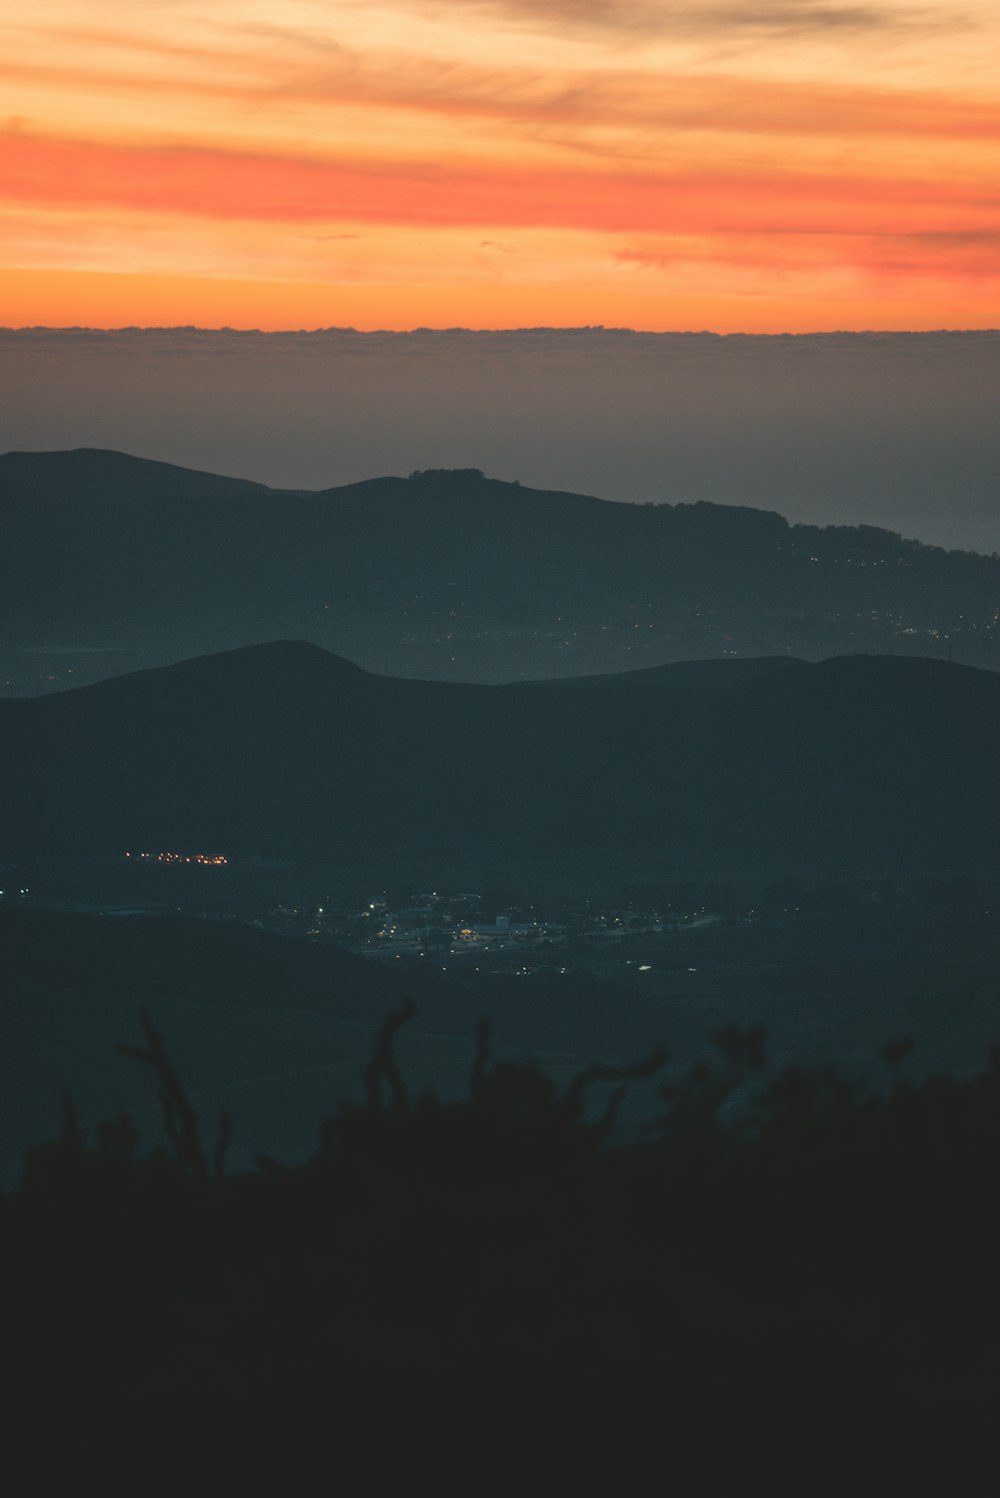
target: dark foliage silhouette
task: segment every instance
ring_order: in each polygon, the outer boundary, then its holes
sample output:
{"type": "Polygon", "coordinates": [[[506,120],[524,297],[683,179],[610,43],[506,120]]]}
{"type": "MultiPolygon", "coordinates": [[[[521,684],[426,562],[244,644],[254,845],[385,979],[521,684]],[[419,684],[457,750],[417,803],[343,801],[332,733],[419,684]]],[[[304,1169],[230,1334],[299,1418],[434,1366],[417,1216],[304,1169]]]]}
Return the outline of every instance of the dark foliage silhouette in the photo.
{"type": "Polygon", "coordinates": [[[656,1405],[663,1438],[745,1422],[837,1420],[842,1433],[870,1420],[900,1430],[916,1420],[989,1422],[999,1396],[996,1183],[1000,1138],[1000,1046],[981,1076],[907,1083],[902,1043],[886,1045],[887,1086],[862,1093],[834,1069],[769,1071],[762,1030],[729,1028],[715,1038],[719,1059],[663,1081],[663,1116],[645,1139],[616,1142],[611,1130],[622,1087],[665,1066],[662,1051],[631,1068],[591,1067],[562,1091],[537,1067],[490,1061],[488,1025],[480,1024],[466,1101],[410,1095],[394,1055],[394,1037],[414,1012],[408,1003],[388,1016],[375,1039],[365,1101],[339,1107],[308,1163],[289,1168],[262,1157],[253,1173],[223,1175],[224,1128],[210,1169],[192,1107],[155,1028],[143,1018],[145,1045],[122,1048],[156,1073],[169,1148],[139,1158],[129,1120],[119,1116],[85,1137],[67,1100],[59,1136],[30,1154],[19,1189],[0,1201],[6,1372],[16,1373],[20,1419],[43,1413],[75,1450],[105,1441],[110,1409],[120,1438],[149,1439],[152,1431],[246,1431],[256,1418],[275,1430],[321,1409],[349,1422],[446,1398],[496,1412],[531,1394],[554,1420],[561,1401],[656,1405]]]}

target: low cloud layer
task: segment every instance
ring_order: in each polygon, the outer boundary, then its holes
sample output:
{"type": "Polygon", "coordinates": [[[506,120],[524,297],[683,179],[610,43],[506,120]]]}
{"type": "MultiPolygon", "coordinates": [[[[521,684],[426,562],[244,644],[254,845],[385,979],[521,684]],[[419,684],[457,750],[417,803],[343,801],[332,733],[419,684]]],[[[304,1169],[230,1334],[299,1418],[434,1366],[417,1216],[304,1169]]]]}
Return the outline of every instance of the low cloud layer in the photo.
{"type": "Polygon", "coordinates": [[[470,332],[359,333],[348,330],[276,334],[181,329],[108,332],[30,330],[0,334],[0,449],[105,447],[286,487],[317,488],[424,467],[477,466],[500,478],[631,501],[676,502],[702,499],[776,509],[794,521],[878,524],[941,545],[1000,552],[1000,442],[994,394],[1000,386],[1000,333],[860,334],[778,337],[653,334],[601,329],[470,332]]]}

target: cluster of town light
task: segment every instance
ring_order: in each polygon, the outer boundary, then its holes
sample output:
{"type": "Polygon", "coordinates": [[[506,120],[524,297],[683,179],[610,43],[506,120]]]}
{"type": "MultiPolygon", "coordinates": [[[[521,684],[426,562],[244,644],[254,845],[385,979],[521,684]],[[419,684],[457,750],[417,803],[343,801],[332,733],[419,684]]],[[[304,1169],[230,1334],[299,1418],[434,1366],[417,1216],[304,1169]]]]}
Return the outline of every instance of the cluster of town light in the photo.
{"type": "MultiPolygon", "coordinates": [[[[169,864],[195,864],[207,866],[227,865],[228,859],[222,855],[208,855],[200,853],[190,855],[167,851],[154,853],[145,852],[134,855],[137,859],[169,864]]],[[[133,854],[127,851],[124,857],[132,858],[133,854]]]]}

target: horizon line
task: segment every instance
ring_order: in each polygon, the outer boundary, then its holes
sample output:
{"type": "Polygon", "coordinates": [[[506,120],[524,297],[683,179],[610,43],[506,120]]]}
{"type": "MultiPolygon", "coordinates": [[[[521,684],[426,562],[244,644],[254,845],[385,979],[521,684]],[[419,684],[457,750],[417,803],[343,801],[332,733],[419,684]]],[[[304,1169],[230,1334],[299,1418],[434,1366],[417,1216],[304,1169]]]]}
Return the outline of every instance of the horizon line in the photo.
{"type": "Polygon", "coordinates": [[[793,339],[859,337],[933,337],[945,335],[999,334],[1000,325],[906,329],[883,327],[844,328],[768,332],[744,330],[719,331],[709,328],[691,328],[657,329],[605,324],[527,324],[514,327],[473,327],[457,324],[367,328],[336,324],[270,329],[249,326],[186,324],[124,324],[120,325],[70,324],[1,324],[0,333],[159,333],[238,334],[257,337],[310,336],[332,333],[377,336],[388,334],[401,337],[428,334],[490,334],[585,333],[629,334],[634,336],[662,338],[685,337],[707,337],[721,339],[793,339]]]}

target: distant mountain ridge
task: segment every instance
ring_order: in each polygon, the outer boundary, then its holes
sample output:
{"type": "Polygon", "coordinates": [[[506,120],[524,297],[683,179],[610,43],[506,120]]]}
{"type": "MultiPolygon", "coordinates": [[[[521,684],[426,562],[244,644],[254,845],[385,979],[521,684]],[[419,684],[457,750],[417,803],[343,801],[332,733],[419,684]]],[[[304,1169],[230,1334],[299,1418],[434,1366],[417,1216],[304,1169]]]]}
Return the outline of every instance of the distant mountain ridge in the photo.
{"type": "Polygon", "coordinates": [[[0,456],[0,483],[4,492],[20,497],[51,498],[54,485],[65,486],[81,497],[107,499],[121,496],[129,499],[168,500],[187,496],[224,497],[239,494],[272,492],[265,486],[247,480],[231,478],[109,450],[81,448],[63,451],[33,452],[12,451],[0,456]]]}
{"type": "Polygon", "coordinates": [[[995,745],[1000,739],[1000,675],[929,660],[856,657],[810,665],[785,659],[688,663],[603,677],[497,686],[419,681],[371,675],[305,642],[280,642],[127,676],[67,693],[0,703],[0,776],[6,792],[0,859],[166,850],[310,861],[361,871],[435,869],[454,878],[486,870],[541,870],[556,880],[595,879],[614,869],[644,876],[760,869],[842,871],[993,867],[1000,833],[1000,786],[995,770],[995,745]]]}
{"type": "Polygon", "coordinates": [[[928,547],[876,528],[793,526],[771,511],[701,503],[635,505],[499,482],[473,470],[431,470],[312,492],[279,490],[120,454],[86,449],[63,453],[7,453],[0,461],[0,693],[28,695],[272,638],[305,638],[379,671],[399,676],[486,681],[585,675],[690,659],[787,654],[812,659],[844,653],[932,654],[994,669],[1000,659],[1000,559],[928,547]]]}

